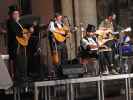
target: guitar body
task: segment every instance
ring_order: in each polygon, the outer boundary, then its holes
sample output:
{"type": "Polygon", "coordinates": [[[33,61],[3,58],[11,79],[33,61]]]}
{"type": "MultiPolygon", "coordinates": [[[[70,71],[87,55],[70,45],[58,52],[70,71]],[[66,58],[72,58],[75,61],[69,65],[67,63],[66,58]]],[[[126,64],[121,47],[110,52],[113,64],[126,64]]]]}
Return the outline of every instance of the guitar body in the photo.
{"type": "Polygon", "coordinates": [[[64,35],[60,33],[64,33],[66,32],[62,29],[55,29],[58,30],[59,33],[55,32],[53,34],[54,38],[59,42],[64,42],[66,38],[65,35],[64,35]]]}
{"type": "Polygon", "coordinates": [[[64,42],[66,38],[64,38],[66,37],[58,33],[53,33],[55,39],[59,42],[64,42]]]}
{"type": "Polygon", "coordinates": [[[22,31],[23,35],[21,36],[16,36],[16,39],[20,45],[24,47],[28,46],[28,42],[30,38],[30,34],[28,33],[30,33],[27,29],[23,29],[23,33],[22,31]]]}
{"type": "Polygon", "coordinates": [[[25,47],[28,46],[28,39],[23,37],[22,35],[22,37],[18,36],[16,36],[16,38],[19,44],[25,47]]]}

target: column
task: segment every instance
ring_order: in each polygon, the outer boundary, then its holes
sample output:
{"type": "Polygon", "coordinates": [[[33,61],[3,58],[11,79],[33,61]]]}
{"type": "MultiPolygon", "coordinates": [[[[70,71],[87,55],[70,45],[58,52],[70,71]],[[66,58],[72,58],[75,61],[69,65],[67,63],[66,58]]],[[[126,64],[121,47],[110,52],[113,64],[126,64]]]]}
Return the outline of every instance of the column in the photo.
{"type": "MultiPolygon", "coordinates": [[[[74,4],[75,8],[74,6],[75,11],[74,9],[75,13],[75,22],[78,27],[81,23],[82,23],[84,27],[84,30],[86,28],[88,24],[92,24],[96,26],[97,26],[97,17],[96,4],[96,0],[74,0],[74,4]]],[[[81,29],[78,33],[77,31],[76,38],[77,39],[76,42],[77,40],[76,47],[77,48],[78,48],[80,44],[81,34],[81,29]]]]}
{"type": "Polygon", "coordinates": [[[96,26],[97,24],[97,18],[96,5],[96,0],[79,0],[79,6],[80,18],[80,22],[85,24],[86,27],[87,25],[88,24],[92,24],[96,26]]]}
{"type": "MultiPolygon", "coordinates": [[[[72,27],[73,25],[73,9],[72,0],[61,0],[62,8],[62,14],[65,16],[67,16],[72,27]]],[[[68,54],[68,59],[71,60],[75,58],[75,37],[73,32],[72,34],[69,39],[68,37],[66,41],[68,54]]]]}

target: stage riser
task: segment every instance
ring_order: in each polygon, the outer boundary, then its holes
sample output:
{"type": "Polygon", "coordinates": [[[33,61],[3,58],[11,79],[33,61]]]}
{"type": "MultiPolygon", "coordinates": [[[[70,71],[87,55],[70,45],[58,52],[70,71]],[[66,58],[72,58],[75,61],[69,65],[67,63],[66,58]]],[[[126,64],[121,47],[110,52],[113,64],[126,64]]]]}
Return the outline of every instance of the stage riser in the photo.
{"type": "MultiPolygon", "coordinates": [[[[90,83],[76,84],[74,86],[74,92],[78,94],[75,95],[77,95],[76,99],[83,98],[94,98],[94,97],[96,98],[98,94],[97,93],[97,83],[95,82],[90,83]]],[[[104,85],[104,87],[105,97],[112,96],[119,96],[120,94],[121,89],[124,87],[124,82],[120,80],[115,80],[111,81],[106,81],[104,85]]],[[[53,90],[55,89],[56,91],[57,97],[65,97],[66,95],[66,86],[62,85],[63,86],[57,86],[51,87],[51,91],[51,96],[54,97],[54,91],[52,91],[53,90]]]]}

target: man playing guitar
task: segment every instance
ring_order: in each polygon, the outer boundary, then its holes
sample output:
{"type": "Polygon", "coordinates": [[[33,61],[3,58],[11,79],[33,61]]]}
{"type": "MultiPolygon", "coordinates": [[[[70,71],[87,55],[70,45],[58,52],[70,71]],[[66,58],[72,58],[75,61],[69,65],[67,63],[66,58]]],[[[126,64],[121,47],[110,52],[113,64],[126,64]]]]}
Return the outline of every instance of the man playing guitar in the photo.
{"type": "Polygon", "coordinates": [[[50,46],[51,50],[52,60],[54,65],[66,64],[65,63],[67,62],[67,58],[68,58],[66,45],[65,41],[67,33],[66,32],[64,27],[65,27],[63,20],[63,16],[61,14],[57,13],[56,13],[54,17],[55,18],[50,21],[48,29],[49,31],[48,35],[49,39],[50,46]]]}
{"type": "MultiPolygon", "coordinates": [[[[112,52],[111,56],[112,54],[111,58],[112,57],[110,60],[112,64],[113,63],[114,64],[115,63],[114,60],[115,59],[114,56],[115,55],[114,52],[115,48],[116,49],[115,45],[116,45],[115,41],[116,43],[114,36],[112,34],[115,30],[116,32],[117,27],[116,24],[115,20],[116,22],[116,14],[114,13],[110,13],[109,11],[109,13],[105,20],[102,21],[99,26],[99,30],[97,30],[98,38],[99,45],[103,45],[107,47],[106,50],[107,48],[109,52],[108,53],[111,51],[109,50],[110,48],[112,52]]],[[[113,65],[111,64],[111,68],[112,66],[111,71],[112,69],[111,73],[116,74],[117,73],[113,65]]]]}
{"type": "MultiPolygon", "coordinates": [[[[11,75],[12,73],[12,78],[14,78],[16,82],[17,85],[20,85],[26,82],[27,80],[27,66],[25,62],[24,62],[25,64],[23,67],[20,62],[23,61],[26,61],[26,59],[21,59],[21,61],[20,60],[19,62],[17,57],[24,56],[22,57],[26,56],[26,50],[25,48],[27,44],[23,46],[23,44],[22,46],[20,42],[19,44],[19,40],[18,42],[19,38],[28,37],[27,36],[27,34],[23,34],[23,30],[24,31],[22,26],[19,22],[20,18],[20,13],[18,7],[15,5],[11,5],[9,8],[9,19],[7,21],[7,25],[8,41],[8,51],[10,58],[10,64],[11,66],[9,67],[13,66],[11,67],[13,68],[9,68],[12,70],[11,75]]],[[[23,38],[25,39],[27,38],[23,38]]],[[[27,39],[26,41],[28,41],[27,39]]]]}

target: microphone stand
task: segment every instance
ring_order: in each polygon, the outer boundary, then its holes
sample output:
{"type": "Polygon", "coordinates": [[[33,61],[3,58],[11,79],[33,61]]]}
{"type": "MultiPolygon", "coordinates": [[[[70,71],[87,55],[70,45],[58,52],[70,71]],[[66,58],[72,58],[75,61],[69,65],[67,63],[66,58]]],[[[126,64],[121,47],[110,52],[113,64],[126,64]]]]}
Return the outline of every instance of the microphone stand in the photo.
{"type": "MultiPolygon", "coordinates": [[[[72,48],[72,38],[70,33],[69,41],[70,53],[69,52],[70,61],[70,65],[72,63],[71,61],[72,59],[72,55],[71,57],[72,53],[71,54],[72,50],[71,52],[72,48]]],[[[71,32],[71,28],[70,30],[71,26],[71,25],[68,17],[66,16],[64,16],[66,19],[68,23],[69,28],[69,32],[71,32]]]]}

